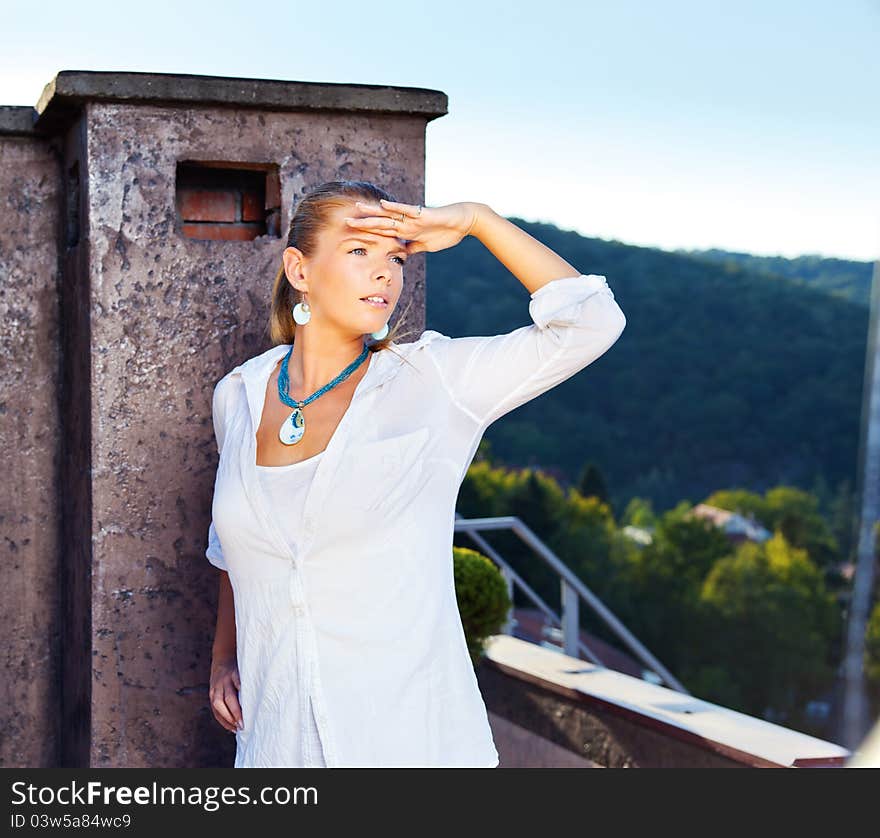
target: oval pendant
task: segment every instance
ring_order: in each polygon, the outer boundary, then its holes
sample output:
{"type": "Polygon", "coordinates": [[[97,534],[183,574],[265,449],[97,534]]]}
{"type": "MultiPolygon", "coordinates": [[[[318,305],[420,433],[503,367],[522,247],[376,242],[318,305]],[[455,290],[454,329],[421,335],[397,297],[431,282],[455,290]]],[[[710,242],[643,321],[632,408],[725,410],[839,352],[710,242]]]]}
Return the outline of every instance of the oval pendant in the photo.
{"type": "Polygon", "coordinates": [[[305,431],[305,421],[301,410],[297,407],[289,416],[282,425],[279,432],[279,437],[282,443],[286,445],[291,445],[300,441],[305,431]]]}

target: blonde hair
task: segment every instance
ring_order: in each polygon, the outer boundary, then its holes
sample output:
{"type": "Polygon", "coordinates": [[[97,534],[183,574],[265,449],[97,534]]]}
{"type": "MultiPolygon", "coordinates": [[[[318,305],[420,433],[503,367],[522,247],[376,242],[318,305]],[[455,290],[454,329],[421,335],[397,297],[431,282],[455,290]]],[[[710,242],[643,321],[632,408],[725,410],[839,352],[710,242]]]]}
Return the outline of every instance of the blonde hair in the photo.
{"type": "MultiPolygon", "coordinates": [[[[327,182],[306,193],[299,201],[293,213],[287,238],[287,247],[295,247],[307,255],[314,252],[320,234],[328,227],[331,210],[362,200],[378,204],[380,198],[391,201],[398,200],[380,187],[366,181],[343,180],[327,182]]],[[[293,287],[287,279],[282,261],[274,282],[268,328],[272,345],[293,344],[297,326],[292,314],[292,307],[302,300],[302,293],[293,287]]],[[[402,323],[412,304],[412,300],[398,318],[386,337],[368,344],[369,351],[376,352],[385,349],[393,351],[392,344],[397,338],[409,336],[412,332],[401,333],[402,323]]]]}

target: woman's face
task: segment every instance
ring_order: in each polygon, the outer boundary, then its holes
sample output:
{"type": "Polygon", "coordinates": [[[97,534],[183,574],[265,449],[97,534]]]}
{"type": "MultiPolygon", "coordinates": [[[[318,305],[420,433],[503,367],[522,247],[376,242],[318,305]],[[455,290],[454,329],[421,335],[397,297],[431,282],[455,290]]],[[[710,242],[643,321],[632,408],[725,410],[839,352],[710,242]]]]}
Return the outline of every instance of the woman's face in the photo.
{"type": "Polygon", "coordinates": [[[368,217],[370,213],[361,211],[352,203],[332,210],[328,226],[320,235],[316,251],[303,261],[309,281],[307,299],[312,315],[324,321],[334,321],[341,329],[363,334],[380,330],[389,319],[402,293],[403,281],[403,267],[407,254],[399,238],[359,230],[343,221],[345,217],[368,217]],[[373,305],[362,298],[381,295],[388,301],[384,306],[373,305]]]}

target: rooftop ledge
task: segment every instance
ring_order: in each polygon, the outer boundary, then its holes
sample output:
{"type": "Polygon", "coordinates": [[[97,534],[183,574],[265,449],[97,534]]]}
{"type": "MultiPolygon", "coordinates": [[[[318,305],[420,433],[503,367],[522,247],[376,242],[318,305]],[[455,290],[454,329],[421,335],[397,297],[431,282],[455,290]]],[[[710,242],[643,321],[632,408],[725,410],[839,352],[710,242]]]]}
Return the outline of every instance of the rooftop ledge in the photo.
{"type": "Polygon", "coordinates": [[[190,107],[198,105],[271,110],[315,110],[422,116],[430,120],[448,113],[448,96],[441,91],[431,89],[350,83],[329,83],[185,74],[64,70],[59,72],[45,87],[35,107],[0,106],[0,134],[51,133],[78,111],[86,101],[122,102],[132,104],[160,104],[190,107]]]}
{"type": "MultiPolygon", "coordinates": [[[[500,633],[487,640],[486,656],[477,671],[489,712],[547,741],[551,749],[563,748],[596,765],[611,767],[843,767],[851,752],[843,747],[643,680],[500,633]]],[[[497,743],[503,767],[505,760],[504,741],[497,743]]]]}

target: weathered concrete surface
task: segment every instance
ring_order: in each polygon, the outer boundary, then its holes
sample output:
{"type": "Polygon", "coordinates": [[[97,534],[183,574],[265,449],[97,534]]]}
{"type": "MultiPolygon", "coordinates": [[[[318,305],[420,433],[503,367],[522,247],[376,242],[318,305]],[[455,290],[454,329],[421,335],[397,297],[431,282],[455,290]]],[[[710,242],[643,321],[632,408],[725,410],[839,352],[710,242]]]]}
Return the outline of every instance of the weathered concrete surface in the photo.
{"type": "MultiPolygon", "coordinates": [[[[57,475],[59,465],[58,356],[59,319],[57,289],[59,270],[57,247],[61,184],[57,158],[44,138],[0,135],[0,195],[4,207],[0,241],[0,451],[3,467],[0,491],[0,527],[2,531],[2,575],[0,585],[0,623],[3,639],[2,647],[0,767],[38,767],[55,764],[58,754],[60,633],[59,534],[57,475]]],[[[4,109],[4,127],[27,131],[32,109],[4,109]]]]}

